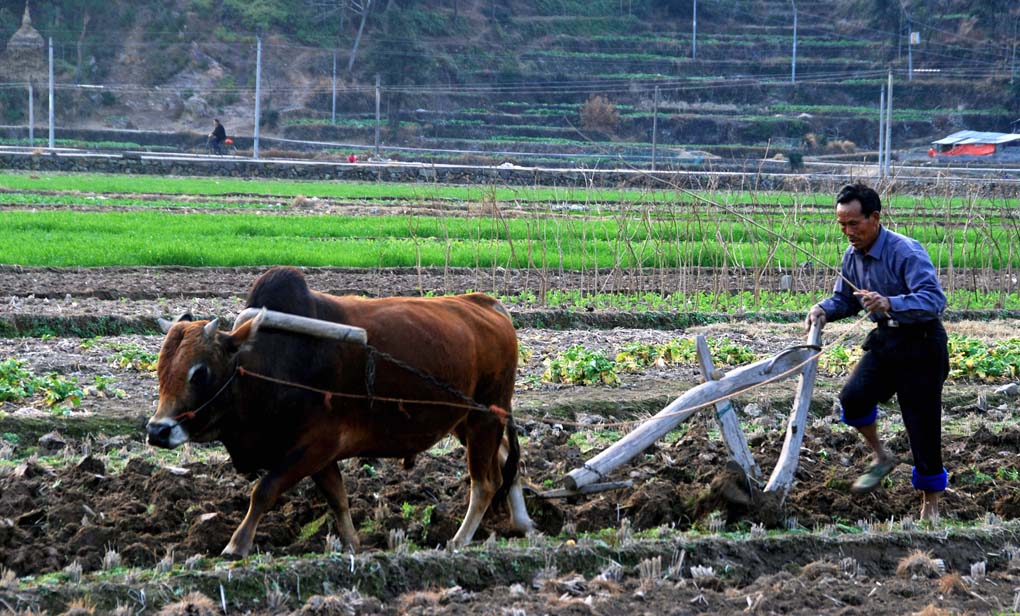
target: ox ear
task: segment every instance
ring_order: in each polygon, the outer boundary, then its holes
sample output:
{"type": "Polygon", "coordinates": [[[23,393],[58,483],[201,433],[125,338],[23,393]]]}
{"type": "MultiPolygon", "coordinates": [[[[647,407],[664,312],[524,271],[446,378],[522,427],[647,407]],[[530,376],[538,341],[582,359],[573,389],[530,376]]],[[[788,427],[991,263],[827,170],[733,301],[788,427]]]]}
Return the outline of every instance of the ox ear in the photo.
{"type": "Polygon", "coordinates": [[[265,309],[263,308],[255,317],[245,321],[226,336],[233,350],[239,349],[243,343],[253,341],[265,317],[265,309]]]}

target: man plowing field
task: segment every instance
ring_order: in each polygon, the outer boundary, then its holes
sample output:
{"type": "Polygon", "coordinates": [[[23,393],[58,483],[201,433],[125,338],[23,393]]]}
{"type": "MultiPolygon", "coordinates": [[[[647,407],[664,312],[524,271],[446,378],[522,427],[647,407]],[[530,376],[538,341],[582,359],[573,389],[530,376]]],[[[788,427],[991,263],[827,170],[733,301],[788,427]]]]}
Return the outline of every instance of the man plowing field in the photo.
{"type": "Polygon", "coordinates": [[[867,337],[862,348],[866,351],[840,393],[843,421],[857,429],[874,453],[875,460],[850,488],[858,494],[873,492],[898,463],[885,447],[877,431],[878,403],[887,401],[896,393],[913,455],[912,485],[923,493],[921,518],[933,520],[939,516],[939,501],[949,479],[942,462],[941,433],[941,401],[943,384],[949,372],[947,336],[939,317],[947,304],[934,265],[920,242],[888,230],[880,224],[881,200],[874,190],[862,184],[844,186],[836,198],[838,223],[851,244],[843,255],[840,278],[836,282],[832,296],[811,308],[805,321],[808,328],[866,311],[876,326],[867,337]]]}

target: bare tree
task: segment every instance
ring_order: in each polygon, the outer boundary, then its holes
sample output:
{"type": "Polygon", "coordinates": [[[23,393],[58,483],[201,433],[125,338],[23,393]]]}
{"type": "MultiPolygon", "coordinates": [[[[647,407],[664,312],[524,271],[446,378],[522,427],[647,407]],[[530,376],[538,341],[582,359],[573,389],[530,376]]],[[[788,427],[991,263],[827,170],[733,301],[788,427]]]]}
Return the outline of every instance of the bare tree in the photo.
{"type": "Polygon", "coordinates": [[[352,47],[347,69],[348,74],[353,70],[365,25],[368,16],[372,8],[373,0],[305,0],[306,5],[317,11],[320,18],[326,18],[338,13],[340,17],[340,30],[344,27],[348,13],[353,17],[360,17],[360,23],[352,47]]]}
{"type": "Polygon", "coordinates": [[[86,34],[90,19],[90,14],[86,9],[82,19],[82,26],[80,34],[76,43],[76,54],[77,58],[75,74],[74,80],[79,83],[82,81],[83,47],[86,34]]]}
{"type": "Polygon", "coordinates": [[[352,7],[356,7],[354,12],[362,17],[360,23],[352,48],[348,65],[347,72],[351,74],[355,62],[360,42],[367,18],[371,10],[372,0],[350,0],[352,7]]]}

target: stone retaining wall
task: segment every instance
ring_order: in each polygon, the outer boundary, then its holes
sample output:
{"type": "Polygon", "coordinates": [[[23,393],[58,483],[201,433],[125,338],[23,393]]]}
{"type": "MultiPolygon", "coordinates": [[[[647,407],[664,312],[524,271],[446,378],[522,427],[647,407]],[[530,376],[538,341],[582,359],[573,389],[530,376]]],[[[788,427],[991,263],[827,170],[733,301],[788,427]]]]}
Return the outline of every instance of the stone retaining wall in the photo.
{"type": "MultiPolygon", "coordinates": [[[[619,170],[542,170],[530,168],[517,168],[359,163],[355,164],[317,161],[290,161],[217,159],[213,160],[192,160],[155,157],[130,153],[119,156],[85,154],[73,155],[0,153],[0,168],[17,170],[69,172],[116,173],[181,176],[217,176],[243,178],[269,178],[305,180],[408,182],[434,182],[454,184],[507,185],[582,187],[643,187],[661,189],[673,185],[689,188],[747,188],[752,184],[761,190],[788,188],[791,181],[803,181],[802,176],[762,175],[752,178],[750,174],[737,171],[709,172],[665,172],[653,174],[641,171],[619,170]]],[[[788,170],[787,163],[770,163],[758,171],[776,173],[779,169],[788,170]]]]}

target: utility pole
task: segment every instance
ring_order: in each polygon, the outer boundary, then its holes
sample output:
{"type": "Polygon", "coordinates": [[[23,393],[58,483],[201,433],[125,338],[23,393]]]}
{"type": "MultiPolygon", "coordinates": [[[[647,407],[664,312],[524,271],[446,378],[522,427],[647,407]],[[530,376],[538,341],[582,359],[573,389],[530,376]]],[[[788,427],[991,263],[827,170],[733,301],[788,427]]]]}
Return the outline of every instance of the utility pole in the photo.
{"type": "Polygon", "coordinates": [[[254,123],[253,144],[253,158],[257,160],[259,156],[260,113],[261,75],[261,64],[262,52],[261,35],[257,39],[257,51],[256,74],[254,123]]]}
{"type": "Polygon", "coordinates": [[[902,44],[903,22],[903,18],[905,11],[902,0],[900,2],[899,24],[896,38],[897,46],[897,62],[900,62],[902,58],[902,44]]]}
{"type": "Polygon", "coordinates": [[[696,42],[697,32],[697,0],[693,0],[692,25],[692,59],[696,59],[696,50],[697,46],[696,42]]]}
{"type": "Polygon", "coordinates": [[[1016,77],[1016,52],[1017,44],[1015,40],[1014,40],[1012,48],[1011,71],[1010,84],[1013,84],[1016,77]]]}
{"type": "Polygon", "coordinates": [[[886,116],[885,147],[885,163],[886,175],[889,175],[891,171],[891,144],[892,118],[893,78],[891,68],[888,73],[888,78],[886,104],[886,116]]]}
{"type": "Polygon", "coordinates": [[[332,76],[332,100],[331,123],[336,124],[336,73],[337,57],[335,49],[333,53],[332,76]]]}
{"type": "Polygon", "coordinates": [[[34,85],[33,80],[30,76],[29,80],[28,91],[28,102],[29,142],[29,147],[34,147],[34,92],[33,94],[34,85]]]}
{"type": "Polygon", "coordinates": [[[656,169],[657,155],[657,120],[659,101],[659,86],[656,85],[654,89],[653,119],[652,134],[652,156],[651,169],[654,173],[656,169]]]}
{"type": "Polygon", "coordinates": [[[48,71],[49,77],[48,95],[49,101],[49,113],[48,120],[49,124],[48,145],[49,150],[53,150],[55,146],[54,119],[55,115],[54,86],[54,73],[53,44],[52,37],[49,37],[48,52],[48,57],[49,67],[48,71]]]}
{"type": "Polygon", "coordinates": [[[1020,23],[1020,15],[1012,21],[1014,26],[1011,63],[1010,84],[1014,83],[1016,76],[1016,60],[1017,38],[1018,21],[1020,23]]]}
{"type": "Polygon", "coordinates": [[[912,21],[908,13],[908,16],[908,56],[908,81],[912,81],[912,49],[915,42],[914,33],[912,29],[912,21]]]}
{"type": "Polygon", "coordinates": [[[380,76],[377,72],[376,76],[375,93],[375,114],[376,118],[375,133],[374,148],[375,152],[374,157],[378,160],[380,157],[380,145],[381,123],[381,81],[380,76]]]}
{"type": "Polygon", "coordinates": [[[884,177],[884,145],[885,123],[884,110],[885,112],[885,84],[881,88],[878,122],[879,133],[878,142],[878,160],[879,178],[884,177]]]}
{"type": "Polygon", "coordinates": [[[797,45],[797,32],[798,18],[796,6],[794,0],[791,0],[791,6],[793,10],[793,37],[792,52],[791,75],[791,83],[796,83],[796,67],[797,45]]]}

